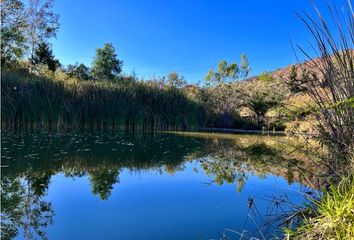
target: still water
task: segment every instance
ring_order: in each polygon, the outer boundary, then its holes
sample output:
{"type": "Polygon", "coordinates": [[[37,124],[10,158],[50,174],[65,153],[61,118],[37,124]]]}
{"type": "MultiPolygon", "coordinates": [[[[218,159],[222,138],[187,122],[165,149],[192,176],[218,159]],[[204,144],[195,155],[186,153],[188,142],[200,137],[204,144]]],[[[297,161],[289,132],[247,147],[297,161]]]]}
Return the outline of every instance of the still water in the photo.
{"type": "Polygon", "coordinates": [[[296,203],[303,201],[301,192],[308,191],[316,181],[314,177],[320,170],[314,166],[306,159],[306,155],[296,150],[301,148],[299,141],[279,136],[235,135],[190,133],[161,133],[152,135],[136,134],[105,134],[71,133],[61,134],[39,133],[16,134],[3,132],[2,137],[1,215],[2,239],[184,239],[230,239],[240,239],[240,233],[264,239],[274,235],[274,226],[266,224],[271,219],[282,211],[286,211],[286,206],[279,206],[273,202],[289,200],[296,203]]]}

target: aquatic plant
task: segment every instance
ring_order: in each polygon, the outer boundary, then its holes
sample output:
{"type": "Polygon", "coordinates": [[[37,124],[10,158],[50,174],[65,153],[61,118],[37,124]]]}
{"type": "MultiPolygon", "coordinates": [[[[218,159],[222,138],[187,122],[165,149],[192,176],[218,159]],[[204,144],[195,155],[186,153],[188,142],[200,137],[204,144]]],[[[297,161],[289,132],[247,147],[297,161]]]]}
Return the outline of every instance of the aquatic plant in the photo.
{"type": "Polygon", "coordinates": [[[203,123],[203,107],[188,98],[181,89],[173,88],[161,88],[126,77],[108,81],[79,81],[75,79],[66,79],[61,76],[40,76],[11,71],[12,72],[2,72],[2,84],[1,88],[2,94],[2,127],[6,129],[64,129],[70,128],[85,129],[109,129],[113,130],[124,129],[129,131],[140,130],[146,131],[161,130],[178,130],[195,128],[203,123]]]}

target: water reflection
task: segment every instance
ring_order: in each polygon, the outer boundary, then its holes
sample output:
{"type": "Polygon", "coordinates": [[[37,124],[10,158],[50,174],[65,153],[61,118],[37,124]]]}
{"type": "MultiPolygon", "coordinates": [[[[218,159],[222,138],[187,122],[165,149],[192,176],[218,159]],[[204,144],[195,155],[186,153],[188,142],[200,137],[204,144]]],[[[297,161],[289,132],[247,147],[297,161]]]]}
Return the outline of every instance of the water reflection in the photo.
{"type": "MultiPolygon", "coordinates": [[[[283,177],[287,180],[289,184],[296,182],[306,185],[312,188],[316,188],[320,187],[319,177],[324,171],[323,167],[315,163],[319,155],[309,155],[309,151],[299,150],[300,147],[305,148],[301,143],[284,138],[276,139],[269,138],[253,140],[255,139],[244,139],[240,138],[230,142],[220,141],[215,141],[213,146],[214,150],[206,156],[199,159],[204,170],[210,176],[214,176],[214,182],[221,186],[225,180],[228,183],[237,182],[237,191],[240,192],[244,186],[247,180],[249,174],[263,178],[270,174],[283,177]]],[[[310,151],[313,153],[313,149],[310,151]]]]}
{"type": "Polygon", "coordinates": [[[53,219],[54,211],[51,203],[46,201],[44,198],[48,185],[48,177],[38,176],[28,176],[24,179],[17,177],[13,178],[4,176],[1,180],[1,233],[2,239],[11,239],[17,236],[19,231],[20,230],[26,239],[36,239],[38,238],[47,239],[46,228],[49,225],[53,223],[53,219]]]}
{"type": "Polygon", "coordinates": [[[53,223],[54,209],[51,203],[46,197],[52,176],[62,173],[67,177],[77,177],[88,176],[92,193],[105,202],[109,200],[113,188],[119,188],[120,180],[119,176],[123,169],[127,169],[136,174],[142,171],[153,171],[171,174],[184,170],[184,165],[188,162],[197,161],[211,180],[206,184],[236,183],[236,191],[241,192],[247,182],[248,176],[253,175],[264,177],[270,174],[284,177],[289,183],[298,182],[314,187],[318,184],[317,176],[322,175],[323,169],[315,164],[314,157],[298,149],[303,148],[303,143],[282,137],[238,136],[195,135],[189,136],[174,134],[141,135],[137,134],[133,135],[120,134],[116,135],[104,134],[100,135],[88,134],[25,134],[15,135],[3,132],[2,139],[2,156],[1,201],[2,208],[1,213],[2,222],[1,233],[3,239],[12,239],[21,233],[26,239],[40,238],[47,239],[46,227],[53,223]]]}

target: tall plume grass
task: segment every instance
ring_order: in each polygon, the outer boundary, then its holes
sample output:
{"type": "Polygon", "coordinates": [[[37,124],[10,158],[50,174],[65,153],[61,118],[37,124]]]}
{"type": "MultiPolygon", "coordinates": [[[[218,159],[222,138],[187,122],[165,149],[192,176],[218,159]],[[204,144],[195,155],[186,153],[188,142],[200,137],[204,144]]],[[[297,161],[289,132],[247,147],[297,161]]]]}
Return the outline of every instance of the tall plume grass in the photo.
{"type": "Polygon", "coordinates": [[[320,11],[314,6],[316,13],[315,17],[305,13],[297,15],[305,25],[313,38],[313,43],[311,46],[315,54],[313,55],[302,47],[298,46],[308,60],[305,64],[307,69],[312,69],[308,72],[304,72],[303,77],[298,83],[299,87],[309,95],[316,104],[318,111],[315,111],[316,123],[318,127],[320,141],[331,149],[332,156],[329,159],[328,165],[331,166],[333,173],[338,170],[347,168],[348,162],[353,154],[354,146],[354,116],[353,114],[354,104],[354,15],[350,0],[340,12],[335,5],[328,4],[328,9],[331,21],[325,20],[320,11]]]}

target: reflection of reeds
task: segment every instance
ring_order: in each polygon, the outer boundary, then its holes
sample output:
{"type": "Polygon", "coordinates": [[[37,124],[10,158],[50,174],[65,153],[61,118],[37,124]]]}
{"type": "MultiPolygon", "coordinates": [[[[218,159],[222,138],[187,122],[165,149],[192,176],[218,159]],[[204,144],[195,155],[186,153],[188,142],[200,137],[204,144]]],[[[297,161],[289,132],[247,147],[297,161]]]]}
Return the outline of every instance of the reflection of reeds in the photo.
{"type": "Polygon", "coordinates": [[[164,130],[168,129],[173,130],[193,128],[203,121],[203,108],[186,97],[180,89],[172,88],[164,88],[141,82],[125,79],[118,81],[95,81],[58,80],[54,78],[39,77],[27,74],[2,72],[2,84],[1,88],[2,94],[2,127],[8,129],[21,129],[40,128],[51,129],[64,128],[109,129],[142,130],[149,131],[159,129],[164,130]]]}

